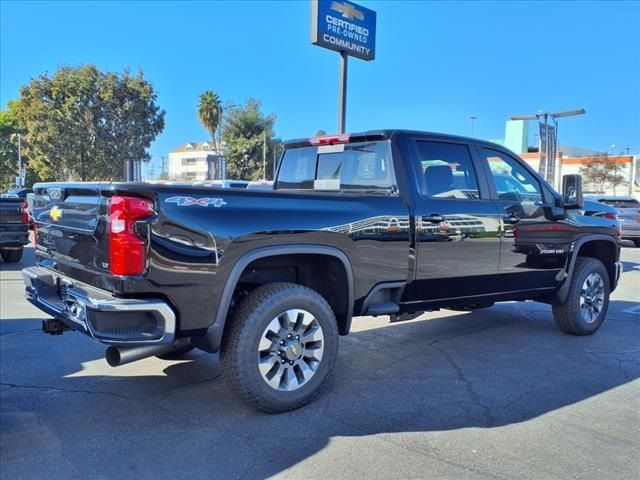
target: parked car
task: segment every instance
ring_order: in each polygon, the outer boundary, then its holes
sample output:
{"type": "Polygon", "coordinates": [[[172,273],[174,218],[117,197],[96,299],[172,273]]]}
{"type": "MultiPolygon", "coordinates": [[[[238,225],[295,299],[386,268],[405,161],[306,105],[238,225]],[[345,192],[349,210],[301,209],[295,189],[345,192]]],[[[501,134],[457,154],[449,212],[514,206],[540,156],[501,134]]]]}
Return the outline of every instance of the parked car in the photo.
{"type": "Polygon", "coordinates": [[[207,181],[207,186],[219,187],[224,188],[237,188],[241,189],[243,188],[247,188],[250,182],[242,180],[213,180],[211,181],[207,181]]]}
{"type": "Polygon", "coordinates": [[[339,335],[349,334],[352,316],[389,315],[391,321],[403,321],[438,308],[475,309],[501,301],[533,300],[550,304],[558,329],[573,335],[593,335],[605,319],[610,294],[616,287],[621,272],[619,236],[610,220],[592,215],[569,218],[568,211],[583,208],[580,176],[564,176],[563,195],[559,195],[520,158],[500,145],[469,138],[400,130],[384,130],[287,141],[272,191],[181,185],[154,185],[139,183],[42,183],[35,186],[34,213],[37,230],[36,266],[23,269],[27,299],[55,319],[43,321],[43,330],[49,334],[77,330],[108,346],[105,357],[112,367],[150,356],[176,357],[193,348],[220,353],[225,377],[241,398],[262,411],[279,412],[295,409],[314,399],[335,367],[339,335]],[[525,190],[504,187],[500,176],[507,175],[525,190]]]}
{"type": "Polygon", "coordinates": [[[1,197],[7,197],[9,198],[14,197],[19,198],[24,201],[28,200],[27,199],[27,195],[31,193],[33,193],[33,189],[29,188],[17,188],[19,189],[14,189],[7,192],[1,195],[1,197]]]}
{"type": "Polygon", "coordinates": [[[608,205],[591,200],[584,199],[584,207],[581,209],[571,210],[568,212],[570,216],[575,217],[580,215],[597,217],[609,220],[609,223],[618,230],[618,234],[621,238],[621,228],[616,209],[608,205]]]}
{"type": "Polygon", "coordinates": [[[27,211],[27,202],[16,196],[2,196],[0,199],[0,255],[5,262],[9,263],[18,262],[22,258],[24,245],[29,244],[29,217],[27,211]]]}
{"type": "Polygon", "coordinates": [[[273,181],[265,180],[257,180],[259,181],[255,181],[249,182],[249,183],[246,188],[252,190],[273,190],[273,181]]]}
{"type": "Polygon", "coordinates": [[[616,209],[618,220],[620,223],[623,239],[629,240],[633,241],[636,247],[640,247],[640,202],[632,197],[626,196],[622,197],[610,196],[594,196],[589,199],[611,207],[616,209]]]}

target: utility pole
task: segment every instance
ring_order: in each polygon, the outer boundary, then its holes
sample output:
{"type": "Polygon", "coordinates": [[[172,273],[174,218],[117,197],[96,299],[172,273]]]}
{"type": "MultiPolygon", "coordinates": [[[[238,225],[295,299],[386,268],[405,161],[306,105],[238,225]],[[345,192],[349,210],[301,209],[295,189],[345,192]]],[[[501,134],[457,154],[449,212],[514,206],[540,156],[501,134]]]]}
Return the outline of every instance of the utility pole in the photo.
{"type": "Polygon", "coordinates": [[[263,132],[263,180],[266,180],[266,149],[267,145],[266,138],[266,128],[263,132]]]}
{"type": "Polygon", "coordinates": [[[475,120],[479,117],[475,116],[470,116],[469,118],[471,122],[471,137],[475,136],[474,135],[474,124],[475,120]]]}
{"type": "Polygon", "coordinates": [[[18,175],[19,179],[18,186],[20,188],[24,187],[25,181],[24,167],[21,152],[21,134],[19,133],[17,134],[18,138],[18,162],[19,168],[18,175]]]}
{"type": "Polygon", "coordinates": [[[162,164],[161,171],[161,175],[164,176],[165,172],[165,160],[168,158],[165,156],[161,156],[162,164]]]}

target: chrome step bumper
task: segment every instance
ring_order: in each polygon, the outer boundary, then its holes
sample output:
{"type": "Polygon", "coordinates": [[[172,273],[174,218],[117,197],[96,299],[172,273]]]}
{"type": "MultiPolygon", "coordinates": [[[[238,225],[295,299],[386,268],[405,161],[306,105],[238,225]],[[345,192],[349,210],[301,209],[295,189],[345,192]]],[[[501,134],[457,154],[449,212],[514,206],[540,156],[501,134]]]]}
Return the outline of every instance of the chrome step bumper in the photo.
{"type": "Polygon", "coordinates": [[[176,316],[170,306],[161,299],[140,299],[118,298],[109,292],[90,286],[41,267],[30,267],[22,270],[25,286],[25,296],[28,301],[48,314],[61,321],[71,329],[79,331],[104,344],[126,346],[159,345],[173,344],[176,332],[176,316]]]}

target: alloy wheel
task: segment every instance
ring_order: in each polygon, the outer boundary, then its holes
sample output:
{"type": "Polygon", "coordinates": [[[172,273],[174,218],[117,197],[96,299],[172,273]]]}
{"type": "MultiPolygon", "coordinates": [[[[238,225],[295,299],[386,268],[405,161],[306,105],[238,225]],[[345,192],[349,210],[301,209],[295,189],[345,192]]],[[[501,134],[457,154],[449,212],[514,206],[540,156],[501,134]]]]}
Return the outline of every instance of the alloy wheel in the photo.
{"type": "Polygon", "coordinates": [[[293,391],[303,386],[313,377],[321,363],[324,349],[324,335],[321,325],[311,313],[305,310],[295,309],[290,309],[276,316],[263,331],[258,348],[258,365],[262,378],[271,388],[281,391],[293,391]]]}

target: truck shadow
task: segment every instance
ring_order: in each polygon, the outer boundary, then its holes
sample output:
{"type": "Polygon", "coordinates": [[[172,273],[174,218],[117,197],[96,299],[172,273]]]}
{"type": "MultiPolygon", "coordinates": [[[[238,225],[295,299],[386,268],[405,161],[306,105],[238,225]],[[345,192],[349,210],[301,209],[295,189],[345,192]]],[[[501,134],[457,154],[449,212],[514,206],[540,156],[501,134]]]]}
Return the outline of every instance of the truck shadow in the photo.
{"type": "Polygon", "coordinates": [[[35,257],[33,245],[29,244],[24,247],[22,259],[18,262],[7,263],[0,259],[0,271],[19,271],[28,266],[34,265],[35,261],[35,257]]]}
{"type": "MultiPolygon", "coordinates": [[[[108,376],[93,371],[99,360],[100,346],[83,344],[78,356],[72,355],[73,343],[90,341],[69,334],[55,340],[58,345],[48,357],[47,368],[60,392],[93,392],[74,397],[71,408],[65,395],[45,395],[31,409],[43,409],[39,420],[52,436],[60,436],[58,444],[75,451],[79,470],[127,475],[127,461],[120,466],[107,463],[106,458],[114,458],[122,447],[107,440],[126,437],[141,452],[156,452],[152,455],[133,455],[129,461],[140,471],[153,464],[157,470],[160,452],[171,458],[173,471],[192,465],[200,469],[213,468],[223,476],[262,478],[281,472],[318,453],[335,437],[357,437],[404,432],[433,432],[472,428],[488,429],[523,422],[593,397],[639,378],[640,324],[636,315],[621,312],[639,303],[612,301],[611,316],[595,336],[574,337],[560,333],[554,325],[548,307],[536,304],[507,304],[484,310],[394,325],[367,329],[367,319],[356,320],[358,331],[340,339],[340,352],[334,376],[323,395],[313,403],[297,411],[279,415],[263,415],[246,406],[235,397],[221,378],[219,360],[202,352],[191,353],[184,361],[168,362],[146,359],[133,370],[126,366],[111,370],[108,376]],[[88,448],[81,435],[66,436],[64,431],[77,423],[77,409],[83,410],[82,424],[91,426],[92,439],[108,451],[99,456],[84,456],[88,448]],[[85,371],[81,377],[72,369],[82,360],[84,356],[85,371]],[[180,431],[189,441],[175,442],[180,431]],[[276,447],[285,442],[290,448],[276,447]],[[118,416],[105,416],[105,410],[118,416]],[[57,411],[53,418],[46,411],[57,411]]],[[[8,388],[10,396],[31,396],[37,390],[8,388]]],[[[10,405],[21,405],[18,398],[10,405]]]]}

